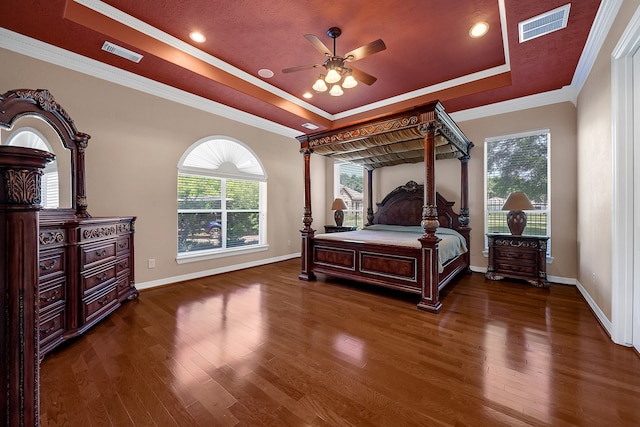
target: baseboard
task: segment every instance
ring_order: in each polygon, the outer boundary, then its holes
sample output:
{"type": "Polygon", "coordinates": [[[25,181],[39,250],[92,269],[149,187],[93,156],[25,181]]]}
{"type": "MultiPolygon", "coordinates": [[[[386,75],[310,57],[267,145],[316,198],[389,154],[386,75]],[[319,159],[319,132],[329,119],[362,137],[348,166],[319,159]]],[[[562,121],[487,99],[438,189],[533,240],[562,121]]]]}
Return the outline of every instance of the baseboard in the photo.
{"type": "Polygon", "coordinates": [[[580,293],[583,297],[599,322],[611,338],[613,328],[611,322],[602,311],[579,281],[576,280],[576,286],[580,293]]]}
{"type": "Polygon", "coordinates": [[[179,276],[170,277],[152,281],[136,283],[136,288],[139,290],[147,289],[171,284],[183,281],[230,272],[273,263],[300,257],[301,253],[294,253],[292,254],[287,254],[282,256],[263,259],[246,263],[230,265],[214,269],[206,270],[179,276]]]}

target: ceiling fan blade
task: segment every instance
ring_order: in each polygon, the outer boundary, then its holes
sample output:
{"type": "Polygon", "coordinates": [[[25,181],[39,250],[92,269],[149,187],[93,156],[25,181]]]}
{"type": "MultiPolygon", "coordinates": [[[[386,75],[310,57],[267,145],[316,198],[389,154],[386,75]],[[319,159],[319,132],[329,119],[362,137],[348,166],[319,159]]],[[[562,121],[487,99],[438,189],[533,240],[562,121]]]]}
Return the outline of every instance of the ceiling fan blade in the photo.
{"type": "Polygon", "coordinates": [[[366,57],[386,49],[385,43],[380,39],[379,39],[372,42],[351,51],[345,54],[344,58],[350,61],[355,61],[366,57]],[[352,56],[352,58],[348,57],[352,56]]]}
{"type": "Polygon", "coordinates": [[[304,37],[321,53],[326,56],[332,56],[332,52],[324,44],[318,37],[312,34],[305,34],[304,37]]]}
{"type": "Polygon", "coordinates": [[[359,69],[350,66],[349,68],[352,70],[352,76],[358,81],[368,85],[372,85],[377,79],[377,78],[359,69]]]}
{"type": "Polygon", "coordinates": [[[322,64],[307,64],[309,65],[305,65],[288,68],[282,70],[283,73],[290,73],[304,70],[308,69],[317,68],[322,66],[322,64]]]}

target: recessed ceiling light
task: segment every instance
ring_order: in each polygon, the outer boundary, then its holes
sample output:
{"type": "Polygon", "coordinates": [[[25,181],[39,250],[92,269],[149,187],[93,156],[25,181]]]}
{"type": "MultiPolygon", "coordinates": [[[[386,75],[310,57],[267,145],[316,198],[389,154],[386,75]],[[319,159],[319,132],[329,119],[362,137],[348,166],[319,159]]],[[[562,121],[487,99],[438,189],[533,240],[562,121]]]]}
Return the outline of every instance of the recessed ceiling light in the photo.
{"type": "Polygon", "coordinates": [[[489,24],[485,22],[479,22],[472,26],[472,27],[469,32],[470,36],[474,38],[478,38],[483,36],[487,33],[489,28],[489,24]]]}
{"type": "Polygon", "coordinates": [[[319,126],[316,125],[309,122],[302,124],[302,126],[310,130],[314,130],[319,129],[319,126]]]}
{"type": "Polygon", "coordinates": [[[201,33],[196,31],[194,31],[190,33],[189,36],[192,40],[198,43],[202,43],[206,41],[206,37],[201,33]]]}
{"type": "Polygon", "coordinates": [[[304,98],[309,99],[313,97],[313,94],[309,93],[311,92],[307,92],[303,94],[303,96],[304,98]]]}
{"type": "Polygon", "coordinates": [[[261,69],[258,71],[258,75],[264,78],[270,78],[274,76],[274,72],[268,69],[261,69]]]}

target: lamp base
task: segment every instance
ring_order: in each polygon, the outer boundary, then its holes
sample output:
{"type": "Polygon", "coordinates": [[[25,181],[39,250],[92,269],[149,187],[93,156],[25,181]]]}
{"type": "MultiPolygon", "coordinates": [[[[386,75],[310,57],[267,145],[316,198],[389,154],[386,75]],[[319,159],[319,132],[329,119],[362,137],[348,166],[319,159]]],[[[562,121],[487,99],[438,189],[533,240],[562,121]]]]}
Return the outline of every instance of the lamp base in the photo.
{"type": "Polygon", "coordinates": [[[344,218],[344,214],[342,210],[336,210],[334,214],[334,218],[336,225],[336,226],[341,227],[343,223],[344,218]]]}
{"type": "Polygon", "coordinates": [[[507,213],[507,224],[512,235],[521,236],[526,226],[527,219],[526,212],[519,210],[512,210],[507,213]]]}

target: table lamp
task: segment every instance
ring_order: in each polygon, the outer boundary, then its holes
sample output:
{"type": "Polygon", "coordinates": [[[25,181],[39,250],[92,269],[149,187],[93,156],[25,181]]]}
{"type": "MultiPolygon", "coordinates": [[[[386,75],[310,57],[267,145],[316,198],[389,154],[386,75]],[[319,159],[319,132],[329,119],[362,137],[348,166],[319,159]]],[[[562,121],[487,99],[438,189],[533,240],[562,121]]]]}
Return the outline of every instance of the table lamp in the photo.
{"type": "Polygon", "coordinates": [[[532,210],[534,209],[532,204],[524,192],[513,192],[508,197],[501,210],[508,210],[507,217],[507,223],[512,235],[521,236],[526,226],[527,218],[525,210],[532,210]]]}
{"type": "Polygon", "coordinates": [[[336,198],[333,202],[331,208],[331,210],[335,210],[334,217],[336,225],[336,226],[341,227],[343,223],[344,217],[344,215],[343,210],[348,208],[342,198],[336,198]]]}

